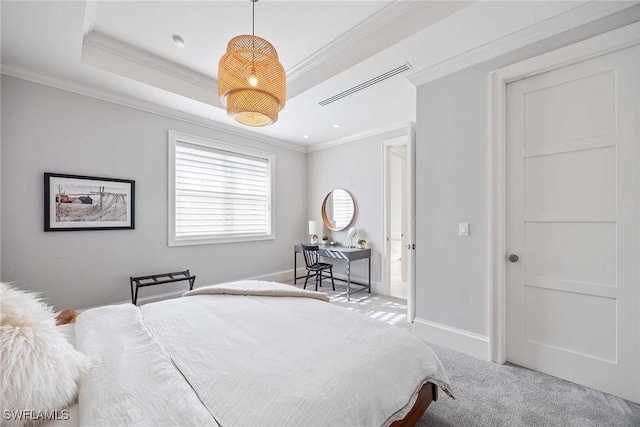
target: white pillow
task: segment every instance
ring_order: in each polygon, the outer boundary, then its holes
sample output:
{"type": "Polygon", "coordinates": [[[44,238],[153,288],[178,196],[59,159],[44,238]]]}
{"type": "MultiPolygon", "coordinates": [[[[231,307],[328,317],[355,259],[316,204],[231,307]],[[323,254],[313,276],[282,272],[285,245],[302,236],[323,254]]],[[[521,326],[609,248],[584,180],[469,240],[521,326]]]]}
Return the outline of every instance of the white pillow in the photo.
{"type": "Polygon", "coordinates": [[[5,420],[6,410],[31,410],[34,418],[39,411],[63,410],[76,400],[80,378],[89,367],[89,357],[75,350],[68,342],[61,331],[56,328],[53,310],[35,294],[17,289],[5,283],[0,283],[0,400],[2,407],[2,424],[8,426],[18,426],[24,424],[26,420],[5,420]]]}

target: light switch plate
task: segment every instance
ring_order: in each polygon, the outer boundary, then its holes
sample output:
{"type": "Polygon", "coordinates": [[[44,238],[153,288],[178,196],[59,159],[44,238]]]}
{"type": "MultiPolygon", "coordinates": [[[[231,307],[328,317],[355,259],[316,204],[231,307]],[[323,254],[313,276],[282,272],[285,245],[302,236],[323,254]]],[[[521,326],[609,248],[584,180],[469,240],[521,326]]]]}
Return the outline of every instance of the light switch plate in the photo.
{"type": "Polygon", "coordinates": [[[467,223],[459,223],[459,236],[469,236],[469,224],[467,223]]]}

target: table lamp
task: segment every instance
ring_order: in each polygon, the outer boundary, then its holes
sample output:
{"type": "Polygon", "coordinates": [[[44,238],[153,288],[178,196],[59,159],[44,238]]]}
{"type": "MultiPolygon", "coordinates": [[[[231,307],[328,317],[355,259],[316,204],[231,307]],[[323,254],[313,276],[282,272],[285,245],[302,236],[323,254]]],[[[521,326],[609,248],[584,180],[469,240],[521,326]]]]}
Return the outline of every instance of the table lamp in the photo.
{"type": "Polygon", "coordinates": [[[310,242],[313,244],[317,244],[319,240],[317,235],[321,232],[320,228],[321,229],[319,221],[309,221],[309,226],[310,242]]]}

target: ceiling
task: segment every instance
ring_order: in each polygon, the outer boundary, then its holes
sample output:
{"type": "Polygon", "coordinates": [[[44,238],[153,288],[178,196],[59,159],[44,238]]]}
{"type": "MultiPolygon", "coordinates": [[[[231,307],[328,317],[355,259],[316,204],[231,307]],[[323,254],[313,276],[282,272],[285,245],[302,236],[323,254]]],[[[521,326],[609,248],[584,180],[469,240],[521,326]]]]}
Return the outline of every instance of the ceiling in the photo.
{"type": "MultiPolygon", "coordinates": [[[[269,40],[275,47],[287,74],[288,102],[275,125],[251,130],[265,136],[306,147],[316,144],[326,144],[416,119],[416,90],[406,77],[415,72],[582,6],[588,2],[569,2],[357,1],[283,1],[261,0],[255,6],[256,34],[269,40]],[[411,69],[325,106],[317,103],[404,64],[409,64],[411,69]]],[[[225,1],[65,1],[2,1],[1,56],[3,67],[14,67],[64,79],[94,88],[229,125],[248,129],[228,118],[217,96],[217,64],[231,38],[237,35],[251,33],[252,3],[248,0],[225,1]],[[186,44],[180,49],[172,42],[172,35],[180,35],[186,44]]]]}

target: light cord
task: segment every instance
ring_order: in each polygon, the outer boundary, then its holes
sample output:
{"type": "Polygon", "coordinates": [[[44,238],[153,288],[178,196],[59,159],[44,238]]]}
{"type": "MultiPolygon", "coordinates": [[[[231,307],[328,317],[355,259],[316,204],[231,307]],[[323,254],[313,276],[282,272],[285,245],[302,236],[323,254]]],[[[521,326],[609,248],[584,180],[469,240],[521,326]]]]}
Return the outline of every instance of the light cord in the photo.
{"type": "Polygon", "coordinates": [[[255,4],[258,0],[251,0],[252,4],[252,74],[255,74],[255,4]]]}

